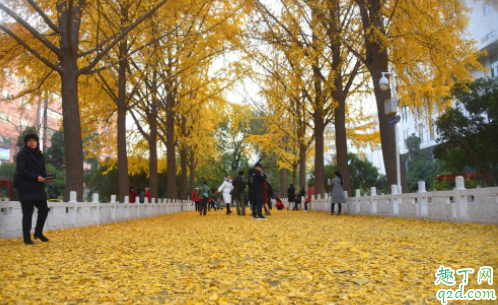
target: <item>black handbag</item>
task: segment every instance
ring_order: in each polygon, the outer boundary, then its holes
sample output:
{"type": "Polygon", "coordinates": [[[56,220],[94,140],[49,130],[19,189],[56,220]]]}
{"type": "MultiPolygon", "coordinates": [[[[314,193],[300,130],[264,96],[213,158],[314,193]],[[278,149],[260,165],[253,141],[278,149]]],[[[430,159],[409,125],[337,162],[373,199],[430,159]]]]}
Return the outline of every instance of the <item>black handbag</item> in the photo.
{"type": "Polygon", "coordinates": [[[238,187],[234,187],[230,192],[229,194],[232,196],[236,196],[238,193],[238,187]]]}

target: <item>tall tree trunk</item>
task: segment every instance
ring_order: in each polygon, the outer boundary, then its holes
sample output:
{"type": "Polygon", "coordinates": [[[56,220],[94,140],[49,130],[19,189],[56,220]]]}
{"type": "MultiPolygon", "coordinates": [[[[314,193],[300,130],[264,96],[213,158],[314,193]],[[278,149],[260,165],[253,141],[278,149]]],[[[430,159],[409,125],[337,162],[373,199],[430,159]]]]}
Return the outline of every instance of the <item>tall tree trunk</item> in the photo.
{"type": "Polygon", "coordinates": [[[287,184],[286,169],[284,168],[282,169],[280,169],[280,197],[282,198],[286,198],[287,196],[287,194],[286,189],[287,191],[286,184],[287,184]]]}
{"type": "Polygon", "coordinates": [[[166,140],[167,156],[167,190],[169,199],[178,199],[178,194],[176,176],[176,150],[175,127],[175,113],[174,108],[175,100],[174,93],[170,91],[167,95],[167,111],[166,130],[167,142],[166,140]]]}
{"type": "MultiPolygon", "coordinates": [[[[118,87],[117,110],[117,139],[118,161],[118,190],[119,194],[118,199],[120,202],[124,202],[124,197],[129,195],[129,191],[128,189],[129,185],[127,154],[126,120],[127,111],[126,98],[126,72],[127,64],[126,55],[128,47],[126,38],[119,44],[120,58],[118,69],[118,87]]],[[[122,8],[122,14],[127,14],[123,10],[122,8]]]]}
{"type": "Polygon", "coordinates": [[[329,6],[330,24],[331,31],[329,31],[329,37],[332,42],[331,46],[332,54],[332,71],[337,71],[334,81],[335,90],[331,90],[333,98],[338,104],[334,111],[335,141],[336,148],[337,168],[342,175],[344,184],[343,186],[350,196],[352,195],[351,184],[348,163],[347,133],[346,130],[346,101],[352,82],[356,75],[359,67],[356,66],[350,74],[348,81],[349,86],[343,83],[344,79],[342,69],[344,62],[342,57],[343,43],[341,36],[342,29],[341,24],[341,11],[339,7],[339,2],[333,0],[328,2],[329,6]]]}
{"type": "Polygon", "coordinates": [[[299,148],[299,153],[300,157],[299,164],[299,187],[304,187],[306,190],[306,144],[302,143],[299,148]]]}
{"type": "Polygon", "coordinates": [[[296,185],[297,177],[297,164],[293,166],[292,177],[292,183],[294,187],[298,186],[296,185]]]}
{"type": "Polygon", "coordinates": [[[190,192],[192,195],[195,189],[195,169],[196,165],[195,158],[195,153],[192,146],[190,154],[190,192]]]}
{"type": "Polygon", "coordinates": [[[66,163],[67,176],[66,181],[64,197],[64,201],[69,201],[71,191],[77,191],[77,201],[83,201],[83,151],[81,130],[80,115],[78,101],[78,77],[76,73],[78,69],[75,57],[65,56],[61,62],[65,72],[60,75],[61,79],[61,91],[63,119],[64,140],[66,163]]]}
{"type": "Polygon", "coordinates": [[[153,104],[151,108],[149,124],[150,129],[149,150],[149,185],[151,198],[159,198],[158,189],[158,181],[157,148],[157,101],[155,96],[153,99],[153,104]]]}
{"type": "Polygon", "coordinates": [[[345,100],[343,99],[342,101],[338,101],[339,103],[338,107],[335,110],[335,139],[336,147],[337,169],[341,174],[343,178],[344,185],[343,186],[344,190],[347,191],[349,196],[352,196],[351,184],[349,172],[348,161],[347,140],[345,122],[345,100]]]}
{"type": "MultiPolygon", "coordinates": [[[[382,147],[383,156],[388,184],[389,188],[392,185],[397,185],[396,153],[396,148],[395,129],[390,127],[389,126],[389,119],[392,117],[385,114],[385,100],[391,98],[391,92],[388,90],[384,91],[380,90],[379,81],[381,77],[381,72],[387,72],[388,70],[387,51],[383,51],[377,55],[377,59],[374,63],[366,64],[370,71],[374,87],[374,92],[376,99],[377,108],[379,121],[379,125],[382,147]]],[[[403,187],[403,191],[406,192],[407,188],[403,187]]]]}
{"type": "Polygon", "coordinates": [[[71,22],[71,32],[60,35],[59,45],[64,55],[60,58],[60,65],[64,72],[59,73],[61,80],[61,91],[64,139],[66,162],[67,178],[65,187],[64,200],[69,201],[71,191],[77,191],[77,201],[83,201],[84,172],[83,169],[83,151],[78,93],[78,74],[77,53],[79,41],[79,36],[81,9],[78,3],[73,6],[72,14],[70,17],[67,8],[67,2],[59,1],[57,4],[58,21],[60,29],[67,29],[67,23],[71,22]]]}
{"type": "Polygon", "coordinates": [[[48,127],[47,117],[48,107],[48,98],[45,98],[43,104],[44,102],[43,113],[43,153],[46,153],[47,149],[47,145],[48,137],[47,133],[48,127]]]}
{"type": "Polygon", "coordinates": [[[187,152],[187,148],[188,147],[184,146],[180,149],[181,167],[181,172],[182,170],[181,177],[181,194],[180,199],[182,200],[186,200],[187,198],[187,157],[188,159],[187,152]]]}
{"type": "Polygon", "coordinates": [[[320,194],[323,199],[324,193],[324,133],[324,124],[323,119],[320,114],[318,118],[317,116],[314,121],[315,139],[315,194],[320,194]]]}
{"type": "MultiPolygon", "coordinates": [[[[388,49],[375,37],[373,37],[372,25],[375,25],[379,31],[384,31],[381,11],[384,4],[379,0],[370,0],[367,6],[362,0],[356,0],[361,16],[363,29],[365,37],[365,63],[370,73],[373,82],[378,114],[383,156],[386,172],[388,182],[388,186],[397,184],[396,155],[397,154],[396,147],[395,130],[389,126],[389,122],[390,116],[385,114],[385,100],[391,98],[391,94],[390,90],[382,91],[379,84],[382,72],[388,72],[388,49]]],[[[401,181],[403,192],[407,192],[408,188],[405,177],[401,177],[401,181]]],[[[403,174],[402,167],[400,172],[403,174]]]]}

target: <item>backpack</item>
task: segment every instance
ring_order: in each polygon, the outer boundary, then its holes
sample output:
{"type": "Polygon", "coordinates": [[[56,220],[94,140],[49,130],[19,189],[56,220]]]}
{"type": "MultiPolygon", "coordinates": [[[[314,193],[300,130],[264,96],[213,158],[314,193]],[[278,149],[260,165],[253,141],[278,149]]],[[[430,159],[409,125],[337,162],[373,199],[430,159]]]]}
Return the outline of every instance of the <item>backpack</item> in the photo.
{"type": "Polygon", "coordinates": [[[201,186],[203,191],[202,196],[206,197],[204,198],[209,198],[209,194],[205,191],[204,190],[204,185],[201,186]]]}
{"type": "Polygon", "coordinates": [[[249,176],[248,180],[248,184],[252,185],[254,183],[255,179],[255,174],[253,174],[249,176]]]}

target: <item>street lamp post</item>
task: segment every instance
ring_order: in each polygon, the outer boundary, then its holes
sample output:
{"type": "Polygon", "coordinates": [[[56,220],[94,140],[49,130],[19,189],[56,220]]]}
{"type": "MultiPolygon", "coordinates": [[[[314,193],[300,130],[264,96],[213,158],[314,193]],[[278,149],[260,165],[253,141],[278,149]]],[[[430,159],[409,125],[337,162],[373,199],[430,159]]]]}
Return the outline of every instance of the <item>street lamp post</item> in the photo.
{"type": "MultiPolygon", "coordinates": [[[[399,111],[399,106],[397,102],[396,79],[396,74],[393,68],[392,72],[382,72],[382,76],[379,81],[380,90],[385,91],[389,89],[389,79],[385,76],[387,75],[391,76],[392,90],[392,94],[391,103],[392,101],[396,102],[396,116],[399,111]]],[[[400,159],[399,137],[399,128],[398,124],[395,124],[395,140],[396,160],[397,178],[398,192],[402,194],[401,183],[400,159]]]]}

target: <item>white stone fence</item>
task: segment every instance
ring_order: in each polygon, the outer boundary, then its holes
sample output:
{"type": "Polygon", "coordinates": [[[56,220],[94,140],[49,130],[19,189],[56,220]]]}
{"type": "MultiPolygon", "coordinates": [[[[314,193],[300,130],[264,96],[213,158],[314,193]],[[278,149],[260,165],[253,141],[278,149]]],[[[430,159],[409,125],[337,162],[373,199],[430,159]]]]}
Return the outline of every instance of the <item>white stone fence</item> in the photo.
{"type": "MultiPolygon", "coordinates": [[[[489,224],[498,224],[498,187],[465,189],[463,177],[459,176],[455,178],[456,184],[455,190],[426,192],[424,181],[418,183],[419,189],[417,193],[399,193],[396,184],[391,187],[392,192],[388,195],[377,195],[375,187],[371,187],[371,195],[360,196],[360,190],[356,190],[356,197],[348,197],[345,191],[346,203],[342,207],[342,213],[361,215],[410,218],[456,222],[467,222],[489,224]]],[[[316,211],[331,212],[331,202],[327,193],[323,199],[319,195],[313,196],[311,205],[307,206],[309,210],[316,211]]],[[[290,208],[289,203],[285,198],[285,205],[290,208]]],[[[304,209],[304,197],[300,208],[304,209]]],[[[335,210],[336,214],[338,210],[337,204],[335,210]]]]}
{"type": "MultiPolygon", "coordinates": [[[[146,197],[146,203],[129,203],[126,195],[124,203],[116,202],[116,196],[112,194],[110,203],[99,203],[99,194],[93,194],[92,202],[76,202],[76,192],[71,192],[69,202],[48,202],[49,214],[45,225],[44,230],[55,230],[63,228],[70,228],[87,226],[110,223],[170,214],[186,211],[195,209],[190,200],[181,200],[159,199],[157,203],[154,197],[149,204],[146,197]]],[[[0,238],[22,237],[22,213],[20,201],[4,201],[0,203],[0,238]]],[[[37,208],[33,216],[33,228],[36,224],[37,208]]]]}

